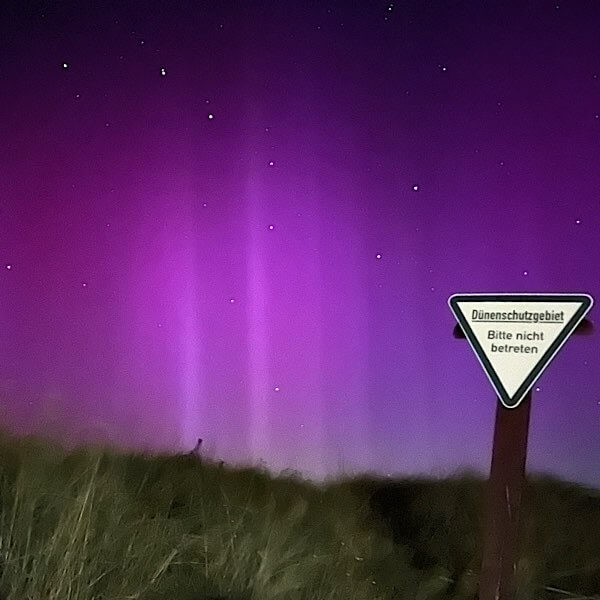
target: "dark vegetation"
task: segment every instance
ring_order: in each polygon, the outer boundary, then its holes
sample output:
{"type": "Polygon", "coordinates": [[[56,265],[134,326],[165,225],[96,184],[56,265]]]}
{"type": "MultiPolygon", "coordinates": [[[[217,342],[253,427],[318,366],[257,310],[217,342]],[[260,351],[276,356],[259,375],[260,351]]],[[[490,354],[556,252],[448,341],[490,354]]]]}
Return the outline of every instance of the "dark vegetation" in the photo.
{"type": "MultiPolygon", "coordinates": [[[[317,486],[292,474],[276,477],[257,467],[235,468],[192,456],[120,454],[113,450],[89,447],[67,452],[49,441],[0,437],[0,599],[5,600],[402,600],[476,599],[485,485],[481,478],[468,473],[441,480],[421,478],[396,481],[365,476],[340,479],[317,486]]],[[[530,477],[522,502],[523,538],[518,570],[519,600],[600,598],[600,492],[546,477],[530,477]]]]}

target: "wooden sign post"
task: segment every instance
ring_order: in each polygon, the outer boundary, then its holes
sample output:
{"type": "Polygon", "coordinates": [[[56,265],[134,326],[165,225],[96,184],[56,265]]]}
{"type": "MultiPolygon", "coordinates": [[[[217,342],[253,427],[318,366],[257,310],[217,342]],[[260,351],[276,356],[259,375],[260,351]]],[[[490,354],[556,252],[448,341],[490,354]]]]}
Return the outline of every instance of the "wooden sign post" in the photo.
{"type": "Polygon", "coordinates": [[[514,409],[508,409],[498,401],[496,415],[491,466],[487,494],[486,521],[483,545],[483,553],[480,577],[479,600],[515,599],[515,578],[518,555],[520,506],[525,477],[528,433],[532,392],[528,391],[521,405],[514,409]]]}

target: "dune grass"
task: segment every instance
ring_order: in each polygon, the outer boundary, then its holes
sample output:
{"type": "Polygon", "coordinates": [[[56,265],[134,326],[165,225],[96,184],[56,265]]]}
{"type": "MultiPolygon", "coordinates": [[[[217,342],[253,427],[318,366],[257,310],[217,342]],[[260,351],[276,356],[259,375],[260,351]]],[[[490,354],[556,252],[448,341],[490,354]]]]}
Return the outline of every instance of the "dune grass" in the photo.
{"type": "MultiPolygon", "coordinates": [[[[67,451],[48,441],[0,436],[0,599],[5,600],[312,600],[475,599],[479,564],[483,480],[468,474],[445,480],[417,479],[394,482],[361,476],[316,485],[295,476],[275,477],[262,468],[234,468],[183,456],[121,454],[113,450],[89,447],[67,451]]],[[[600,598],[600,500],[580,487],[547,478],[530,479],[523,503],[523,549],[519,567],[520,599],[600,598]]]]}

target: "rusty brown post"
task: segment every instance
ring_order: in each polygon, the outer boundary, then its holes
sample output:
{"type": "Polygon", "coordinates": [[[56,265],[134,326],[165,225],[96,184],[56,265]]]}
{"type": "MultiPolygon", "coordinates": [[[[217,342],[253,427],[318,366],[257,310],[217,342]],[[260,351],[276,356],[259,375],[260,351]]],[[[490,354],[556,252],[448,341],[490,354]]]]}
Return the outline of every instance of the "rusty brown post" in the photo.
{"type": "Polygon", "coordinates": [[[514,600],[516,592],[516,569],[518,557],[520,505],[525,478],[528,433],[532,393],[529,391],[519,406],[513,409],[506,408],[499,400],[497,404],[491,467],[487,495],[483,552],[479,591],[479,600],[514,600]]]}

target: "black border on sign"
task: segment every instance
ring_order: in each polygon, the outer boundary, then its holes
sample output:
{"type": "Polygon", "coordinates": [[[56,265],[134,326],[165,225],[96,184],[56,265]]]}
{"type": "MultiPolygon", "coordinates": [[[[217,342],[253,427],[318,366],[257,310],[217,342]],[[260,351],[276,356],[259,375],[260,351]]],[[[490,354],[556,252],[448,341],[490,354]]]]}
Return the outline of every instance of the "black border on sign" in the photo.
{"type": "Polygon", "coordinates": [[[454,294],[448,300],[449,306],[463,330],[465,335],[497,393],[502,404],[507,408],[516,408],[521,402],[565,342],[593,305],[593,298],[587,294],[507,294],[498,293],[494,294],[454,294]],[[500,380],[459,307],[458,303],[463,301],[478,302],[551,302],[556,301],[582,303],[579,308],[541,358],[512,397],[506,391],[500,380]]]}

